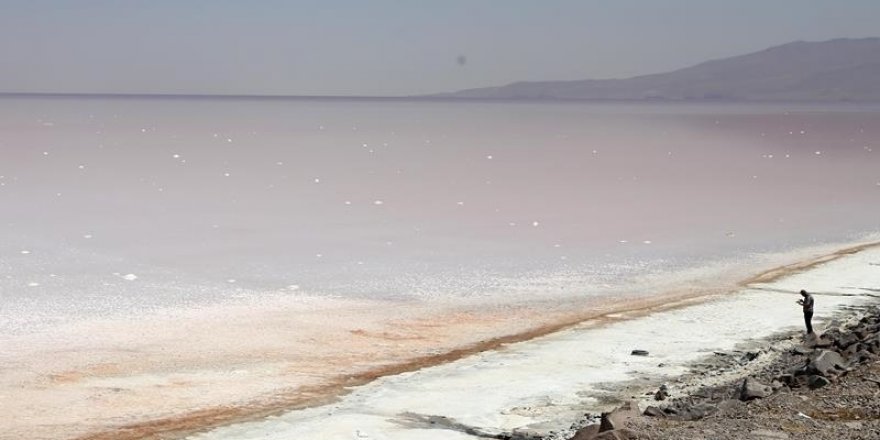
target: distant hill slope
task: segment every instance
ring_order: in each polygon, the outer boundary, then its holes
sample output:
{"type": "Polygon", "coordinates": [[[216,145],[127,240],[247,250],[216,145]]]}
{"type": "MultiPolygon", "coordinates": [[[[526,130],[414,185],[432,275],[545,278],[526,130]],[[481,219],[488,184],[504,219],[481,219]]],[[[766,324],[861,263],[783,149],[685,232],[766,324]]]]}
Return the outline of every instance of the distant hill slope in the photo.
{"type": "Polygon", "coordinates": [[[500,87],[478,88],[431,96],[451,98],[530,99],[646,100],[726,100],[749,101],[880,101],[880,38],[838,39],[822,42],[794,42],[745,55],[705,62],[694,66],[666,73],[641,76],[625,79],[525,82],[519,82],[500,87]]]}

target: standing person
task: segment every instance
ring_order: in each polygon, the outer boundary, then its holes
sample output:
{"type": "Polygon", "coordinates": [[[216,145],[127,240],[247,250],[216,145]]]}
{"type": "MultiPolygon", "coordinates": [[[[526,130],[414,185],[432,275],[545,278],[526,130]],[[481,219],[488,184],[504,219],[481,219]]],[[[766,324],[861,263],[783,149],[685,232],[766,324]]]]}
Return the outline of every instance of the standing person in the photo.
{"type": "Polygon", "coordinates": [[[806,291],[801,289],[800,293],[803,297],[803,299],[798,300],[797,303],[802,306],[803,310],[805,324],[807,329],[807,334],[812,334],[813,330],[811,322],[813,316],[814,308],[814,300],[813,296],[806,291]]]}

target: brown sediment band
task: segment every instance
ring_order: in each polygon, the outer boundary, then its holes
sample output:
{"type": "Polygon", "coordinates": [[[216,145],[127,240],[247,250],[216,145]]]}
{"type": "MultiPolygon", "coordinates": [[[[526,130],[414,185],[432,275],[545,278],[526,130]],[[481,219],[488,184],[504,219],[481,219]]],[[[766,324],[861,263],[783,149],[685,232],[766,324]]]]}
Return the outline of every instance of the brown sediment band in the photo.
{"type": "MultiPolygon", "coordinates": [[[[580,325],[599,326],[640,317],[656,312],[679,309],[709,300],[729,291],[718,291],[710,292],[702,291],[661,295],[650,298],[631,299],[597,311],[577,313],[554,323],[540,326],[524,332],[493,338],[443,353],[417,357],[398,364],[387,365],[356,374],[341,376],[321,385],[302,387],[280,391],[272,396],[238,405],[223,405],[188,412],[180,415],[127,424],[103,431],[75,437],[74,440],[177,440],[193,434],[228,425],[257,420],[295,410],[323,405],[334,402],[349,392],[351,388],[369,383],[379,378],[417,370],[458,360],[479,353],[496,349],[508,344],[530,340],[580,325]]],[[[880,246],[880,241],[847,248],[801,262],[777,267],[760,273],[739,283],[739,288],[758,283],[767,283],[870,248],[880,246]]]]}

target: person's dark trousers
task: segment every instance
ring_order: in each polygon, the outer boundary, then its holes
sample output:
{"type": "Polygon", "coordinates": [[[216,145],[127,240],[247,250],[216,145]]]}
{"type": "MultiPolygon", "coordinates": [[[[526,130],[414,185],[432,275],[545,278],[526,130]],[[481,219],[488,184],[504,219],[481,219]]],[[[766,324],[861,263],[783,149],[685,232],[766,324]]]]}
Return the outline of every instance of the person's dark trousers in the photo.
{"type": "Polygon", "coordinates": [[[813,316],[813,312],[804,312],[804,318],[808,334],[812,334],[813,332],[812,323],[811,325],[811,320],[813,316]]]}

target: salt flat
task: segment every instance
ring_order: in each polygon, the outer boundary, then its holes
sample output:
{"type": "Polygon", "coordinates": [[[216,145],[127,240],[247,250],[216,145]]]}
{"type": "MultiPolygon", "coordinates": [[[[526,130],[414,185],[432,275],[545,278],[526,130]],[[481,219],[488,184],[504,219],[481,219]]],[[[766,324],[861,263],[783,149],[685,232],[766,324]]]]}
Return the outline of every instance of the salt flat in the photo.
{"type": "Polygon", "coordinates": [[[464,431],[472,427],[488,433],[533,426],[545,431],[567,427],[576,414],[606,408],[601,399],[618,384],[650,377],[655,378],[687,372],[688,364],[716,351],[734,349],[738,344],[802,327],[802,316],[795,302],[802,287],[815,293],[819,323],[842,308],[873,300],[871,292],[880,286],[880,250],[872,248],[766,284],[752,284],[738,292],[713,298],[703,303],[603,325],[592,322],[534,340],[507,345],[499,350],[486,352],[451,363],[384,378],[357,388],[334,404],[292,412],[257,422],[239,424],[192,436],[190,440],[251,439],[458,439],[475,438],[464,431]],[[444,429],[444,423],[431,423],[431,416],[455,419],[457,429],[444,429]],[[631,349],[648,349],[648,357],[630,356],[631,349]]]}

